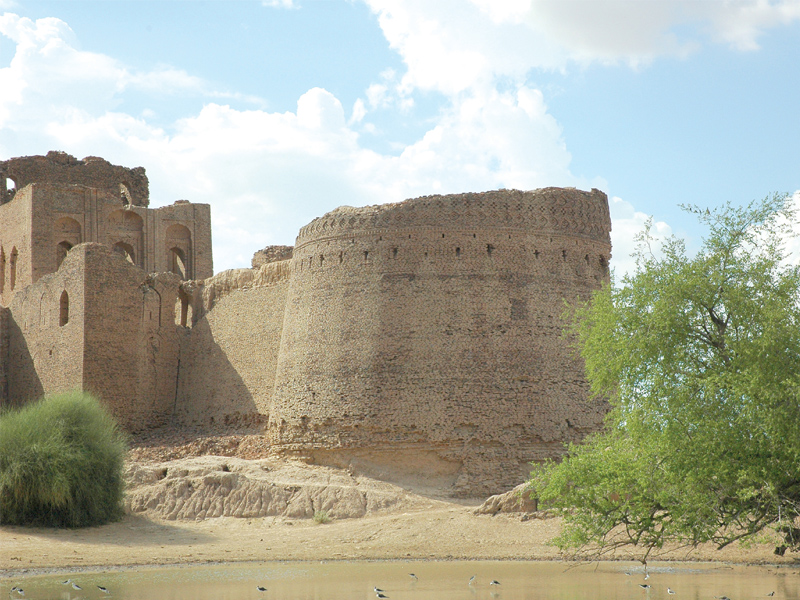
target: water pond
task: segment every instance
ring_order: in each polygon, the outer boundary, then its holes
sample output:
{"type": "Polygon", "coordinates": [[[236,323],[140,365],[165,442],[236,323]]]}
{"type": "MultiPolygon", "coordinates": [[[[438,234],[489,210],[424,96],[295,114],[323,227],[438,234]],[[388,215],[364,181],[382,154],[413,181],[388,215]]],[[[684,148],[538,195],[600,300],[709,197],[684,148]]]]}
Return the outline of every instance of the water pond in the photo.
{"type": "Polygon", "coordinates": [[[650,600],[695,600],[727,597],[733,600],[774,599],[800,599],[800,567],[747,567],[705,563],[662,563],[649,565],[646,573],[640,564],[620,563],[579,564],[550,562],[471,561],[436,562],[416,561],[387,561],[383,562],[315,562],[259,563],[142,569],[24,577],[15,581],[3,580],[0,596],[16,599],[92,600],[106,598],[117,600],[271,600],[280,599],[313,600],[349,600],[378,598],[376,587],[390,600],[509,600],[518,599],[557,600],[604,600],[621,599],[650,600]],[[12,586],[24,588],[24,596],[11,590],[12,586]]]}

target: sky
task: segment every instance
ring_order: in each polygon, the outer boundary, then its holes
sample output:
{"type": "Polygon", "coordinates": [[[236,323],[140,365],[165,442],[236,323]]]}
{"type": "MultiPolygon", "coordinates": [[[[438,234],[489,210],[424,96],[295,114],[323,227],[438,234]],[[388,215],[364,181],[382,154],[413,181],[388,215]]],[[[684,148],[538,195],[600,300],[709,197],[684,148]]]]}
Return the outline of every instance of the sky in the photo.
{"type": "Polygon", "coordinates": [[[253,252],[270,244],[293,244],[300,226],[340,205],[364,206],[431,194],[557,186],[600,189],[608,194],[612,217],[613,267],[618,275],[630,269],[634,236],[651,216],[656,234],[686,236],[690,248],[699,244],[702,232],[679,204],[715,207],[729,201],[738,206],[775,192],[800,193],[800,0],[380,0],[52,1],[0,0],[0,160],[61,149],[79,158],[96,155],[126,167],[144,166],[150,180],[150,206],[163,206],[180,199],[211,204],[215,270],[249,266],[253,252]]]}

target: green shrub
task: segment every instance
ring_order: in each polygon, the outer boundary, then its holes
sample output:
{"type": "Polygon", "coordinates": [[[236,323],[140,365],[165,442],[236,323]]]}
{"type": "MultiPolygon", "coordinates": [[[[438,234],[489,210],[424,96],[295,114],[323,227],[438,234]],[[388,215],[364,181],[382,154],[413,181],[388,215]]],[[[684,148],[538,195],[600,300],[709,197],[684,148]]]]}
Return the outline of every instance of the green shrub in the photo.
{"type": "Polygon", "coordinates": [[[103,524],[121,517],[124,486],[122,469],[128,442],[114,420],[91,395],[79,391],[51,396],[0,415],[0,524],[33,525],[64,527],[79,527],[103,524]]]}
{"type": "Polygon", "coordinates": [[[318,524],[326,524],[330,522],[330,518],[327,511],[323,510],[318,510],[314,512],[313,521],[318,524]]]}

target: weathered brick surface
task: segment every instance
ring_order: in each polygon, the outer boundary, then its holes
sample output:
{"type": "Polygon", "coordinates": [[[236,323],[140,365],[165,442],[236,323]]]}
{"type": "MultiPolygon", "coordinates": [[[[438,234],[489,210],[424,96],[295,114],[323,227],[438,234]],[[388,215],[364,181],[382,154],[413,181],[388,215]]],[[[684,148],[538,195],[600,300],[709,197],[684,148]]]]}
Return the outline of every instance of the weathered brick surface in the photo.
{"type": "Polygon", "coordinates": [[[213,275],[210,216],[210,205],[180,201],[168,206],[152,209],[146,207],[147,178],[143,168],[129,169],[112,165],[101,159],[78,161],[71,156],[55,153],[65,161],[65,165],[52,161],[50,152],[47,157],[26,157],[0,162],[0,181],[13,174],[25,185],[17,190],[12,199],[0,206],[0,304],[8,306],[15,291],[33,283],[46,274],[55,272],[68,249],[82,242],[97,242],[127,253],[132,263],[149,272],[177,272],[184,279],[204,279],[213,275]],[[127,181],[138,181],[137,187],[145,196],[141,204],[121,202],[117,180],[129,172],[127,181]],[[12,254],[16,250],[13,286],[12,284],[12,254]]]}
{"type": "Polygon", "coordinates": [[[0,188],[0,248],[0,306],[5,306],[0,351],[7,348],[0,374],[0,384],[7,392],[0,393],[0,402],[18,404],[51,392],[80,388],[99,394],[127,429],[136,430],[159,425],[174,411],[178,380],[179,336],[181,279],[205,279],[213,274],[209,206],[180,201],[162,208],[148,209],[148,182],[143,168],[125,169],[92,156],[80,162],[67,154],[50,152],[47,156],[26,157],[0,162],[0,183],[11,177],[17,186],[13,193],[0,188]],[[68,321],[63,322],[64,301],[68,304],[68,321]]]}
{"type": "Polygon", "coordinates": [[[559,455],[565,441],[576,440],[599,426],[606,406],[589,400],[582,365],[563,338],[560,318],[565,302],[585,297],[608,277],[610,218],[604,193],[551,188],[532,192],[506,191],[420,198],[393,205],[338,209],[302,228],[295,247],[268,431],[272,448],[327,461],[345,461],[367,454],[370,461],[396,460],[401,453],[411,462],[433,454],[447,463],[436,467],[451,475],[454,491],[466,494],[497,490],[520,482],[530,461],[559,455]]]}
{"type": "Polygon", "coordinates": [[[146,207],[149,203],[149,184],[143,167],[129,168],[113,165],[100,157],[89,157],[79,160],[65,152],[51,151],[45,156],[36,156],[20,157],[0,162],[0,204],[10,201],[14,196],[14,192],[23,188],[30,183],[79,184],[106,192],[119,199],[123,198],[130,204],[146,207]],[[8,189],[6,179],[12,179],[16,188],[8,189]]]}
{"type": "Polygon", "coordinates": [[[130,431],[154,426],[173,418],[188,425],[264,430],[270,452],[410,480],[424,472],[426,481],[460,496],[493,493],[515,486],[526,476],[529,462],[559,456],[565,442],[578,440],[601,425],[606,404],[589,400],[582,364],[563,337],[561,315],[567,303],[586,297],[608,279],[610,221],[605,193],[554,188],[424,197],[388,205],[336,209],[301,229],[294,247],[268,247],[254,255],[253,267],[212,275],[210,207],[181,201],[155,210],[147,208],[145,170],[129,170],[101,161],[52,154],[0,162],[0,179],[13,176],[19,188],[0,208],[0,402],[21,403],[47,392],[78,387],[97,393],[130,431]]]}
{"type": "Polygon", "coordinates": [[[252,268],[259,268],[265,264],[280,261],[287,260],[292,258],[293,246],[277,245],[271,245],[254,253],[251,263],[252,268]]]}

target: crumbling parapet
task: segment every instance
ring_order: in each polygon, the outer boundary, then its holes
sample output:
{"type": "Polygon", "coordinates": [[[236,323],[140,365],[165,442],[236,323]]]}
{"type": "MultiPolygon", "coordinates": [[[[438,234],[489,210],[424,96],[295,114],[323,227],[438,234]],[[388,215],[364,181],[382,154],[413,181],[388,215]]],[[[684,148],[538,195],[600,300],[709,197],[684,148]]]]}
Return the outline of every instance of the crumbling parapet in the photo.
{"type": "Polygon", "coordinates": [[[269,263],[292,259],[293,246],[279,245],[271,245],[254,253],[251,263],[253,268],[258,268],[269,263]]]}
{"type": "Polygon", "coordinates": [[[149,203],[149,183],[143,167],[128,168],[111,164],[103,158],[90,156],[80,160],[64,152],[52,151],[45,156],[33,156],[19,157],[0,162],[0,205],[13,199],[15,192],[32,183],[69,184],[79,184],[109,192],[120,198],[120,204],[146,207],[149,203]],[[14,181],[15,188],[8,189],[7,179],[14,181]]]}

